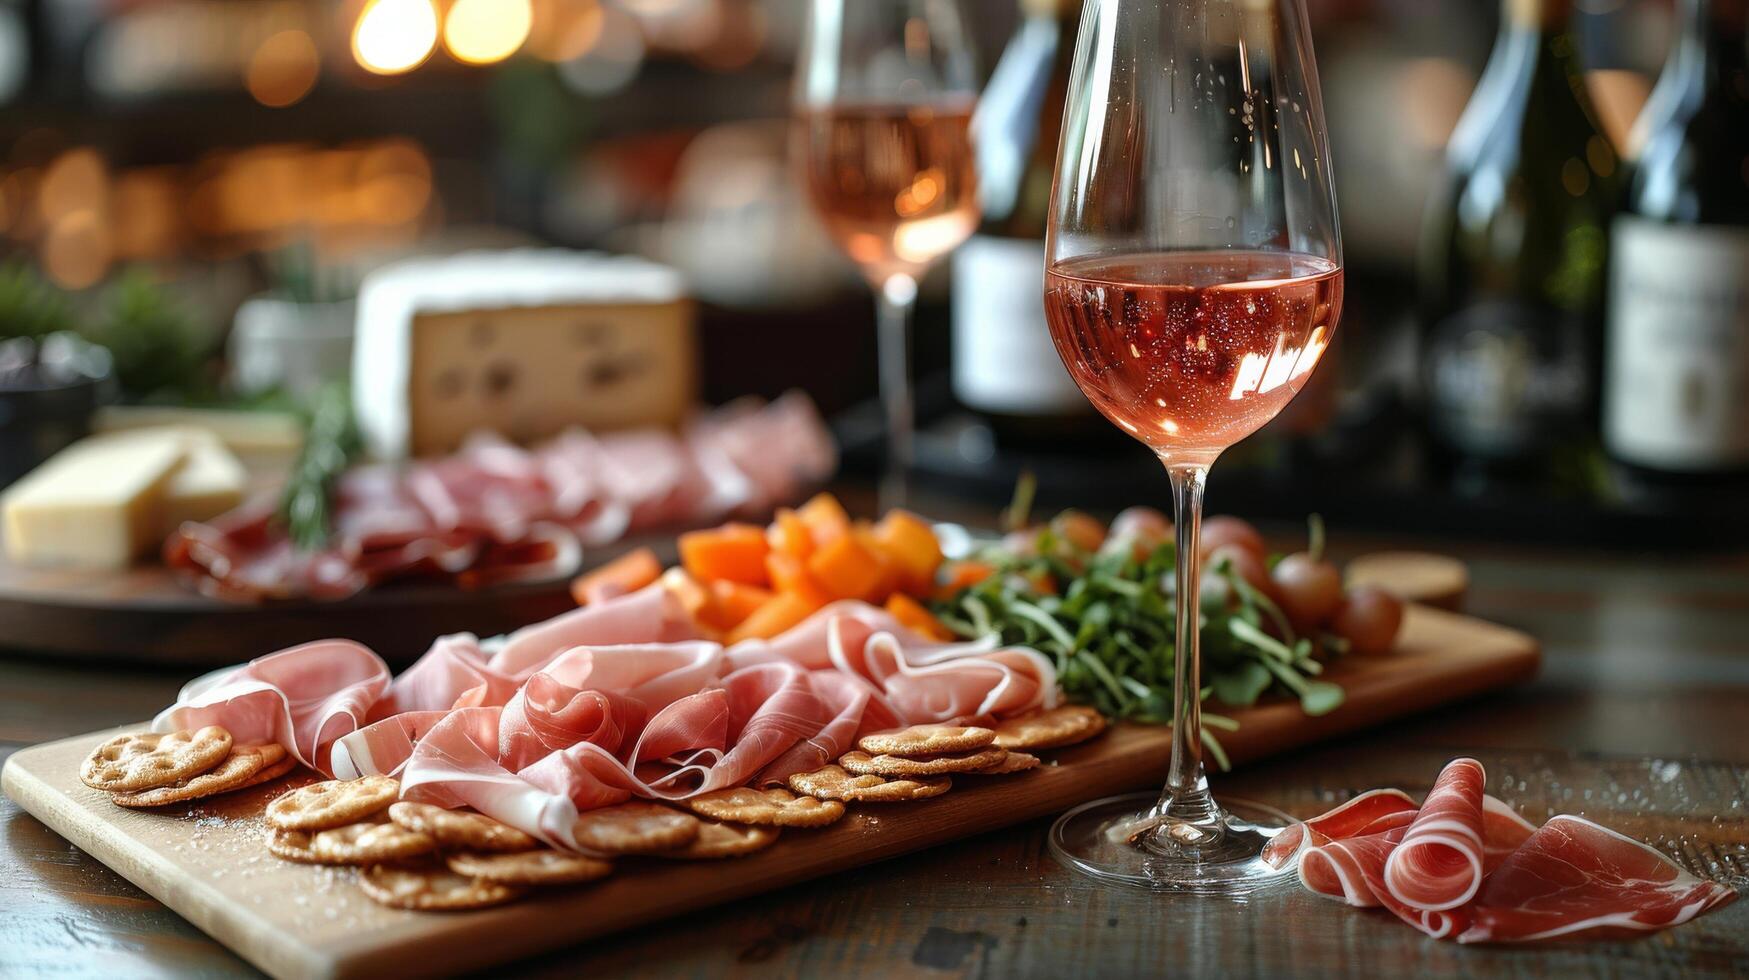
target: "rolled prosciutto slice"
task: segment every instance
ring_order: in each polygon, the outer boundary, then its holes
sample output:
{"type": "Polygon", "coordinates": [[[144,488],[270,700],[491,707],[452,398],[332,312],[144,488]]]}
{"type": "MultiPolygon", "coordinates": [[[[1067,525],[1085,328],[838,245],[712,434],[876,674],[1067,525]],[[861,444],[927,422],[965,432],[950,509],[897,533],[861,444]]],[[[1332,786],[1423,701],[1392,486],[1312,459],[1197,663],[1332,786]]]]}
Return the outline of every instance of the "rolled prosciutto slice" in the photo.
{"type": "Polygon", "coordinates": [[[1398,846],[1390,852],[1384,868],[1384,883],[1392,898],[1408,908],[1426,911],[1442,911],[1463,905],[1476,895],[1484,876],[1483,852],[1485,771],[1477,760],[1464,758],[1448,762],[1398,846]]]}
{"type": "Polygon", "coordinates": [[[1284,867],[1300,853],[1301,848],[1308,845],[1316,847],[1335,841],[1376,834],[1407,826],[1419,809],[1407,793],[1396,789],[1379,789],[1360,794],[1324,814],[1286,828],[1265,847],[1262,858],[1277,869],[1284,867]]]}
{"type": "Polygon", "coordinates": [[[1565,937],[1619,937],[1675,926],[1735,899],[1735,891],[1721,883],[1702,880],[1684,871],[1664,854],[1644,844],[1577,816],[1554,816],[1513,851],[1488,878],[1472,908],[1470,926],[1455,938],[1461,943],[1524,942],[1565,937]]]}

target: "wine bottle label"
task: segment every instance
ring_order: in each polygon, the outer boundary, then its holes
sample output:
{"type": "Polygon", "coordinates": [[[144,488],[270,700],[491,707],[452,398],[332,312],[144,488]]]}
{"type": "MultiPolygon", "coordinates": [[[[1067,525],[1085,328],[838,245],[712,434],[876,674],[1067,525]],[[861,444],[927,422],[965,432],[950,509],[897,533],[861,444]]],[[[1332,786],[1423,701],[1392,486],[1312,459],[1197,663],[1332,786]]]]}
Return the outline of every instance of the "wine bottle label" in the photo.
{"type": "Polygon", "coordinates": [[[1624,215],[1614,223],[1611,306],[1606,365],[1604,435],[1607,449],[1618,458],[1651,468],[1694,473],[1749,465],[1749,228],[1675,225],[1624,215]]]}
{"type": "Polygon", "coordinates": [[[1583,315],[1524,300],[1492,300],[1471,305],[1440,322],[1428,338],[1430,412],[1432,425],[1454,446],[1470,456],[1497,461],[1522,460],[1547,451],[1571,437],[1590,415],[1594,396],[1592,340],[1583,315]]]}
{"type": "Polygon", "coordinates": [[[1043,308],[1044,247],[1042,241],[974,236],[956,251],[953,261],[953,388],[957,398],[972,409],[1001,414],[1031,416],[1064,416],[1089,412],[1088,403],[1064,367],[1052,341],[1043,308]]]}

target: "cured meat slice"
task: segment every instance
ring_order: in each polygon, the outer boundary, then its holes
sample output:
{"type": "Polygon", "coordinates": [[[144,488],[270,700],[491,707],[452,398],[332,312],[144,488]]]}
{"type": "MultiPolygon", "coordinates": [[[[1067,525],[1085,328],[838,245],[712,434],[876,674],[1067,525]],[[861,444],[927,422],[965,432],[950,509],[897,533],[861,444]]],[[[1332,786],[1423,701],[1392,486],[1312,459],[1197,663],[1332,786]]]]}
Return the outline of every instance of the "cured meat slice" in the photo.
{"type": "Polygon", "coordinates": [[[400,464],[367,464],[351,468],[337,480],[331,545],[314,553],[293,546],[272,498],[257,499],[208,523],[187,523],[165,542],[165,562],[201,593],[241,602],[304,597],[335,600],[390,580],[418,576],[450,579],[466,587],[560,577],[576,570],[583,545],[605,544],[642,528],[707,523],[737,512],[763,512],[828,477],[837,460],[830,434],[805,396],[787,395],[768,405],[736,404],[696,420],[683,439],[663,429],[616,433],[599,438],[573,431],[531,450],[516,446],[492,434],[477,434],[452,456],[400,464]]]}
{"type": "Polygon", "coordinates": [[[1396,789],[1378,789],[1360,794],[1324,814],[1290,826],[1276,835],[1264,849],[1262,857],[1271,867],[1282,868],[1295,858],[1303,846],[1321,846],[1330,842],[1375,834],[1407,826],[1419,809],[1408,794],[1396,789]]]}
{"type": "Polygon", "coordinates": [[[1521,815],[1507,803],[1491,795],[1485,795],[1483,799],[1483,871],[1485,875],[1492,874],[1510,854],[1514,852],[1537,831],[1537,827],[1521,815]]]}
{"type": "Polygon", "coordinates": [[[1400,843],[1389,855],[1384,870],[1385,884],[1392,897],[1408,908],[1426,911],[1440,911],[1461,906],[1475,895],[1483,879],[1483,800],[1486,777],[1482,765],[1474,759],[1457,759],[1446,765],[1400,843]]]}
{"type": "Polygon", "coordinates": [[[472,633],[440,636],[419,659],[393,680],[386,695],[371,708],[370,719],[374,721],[407,711],[446,711],[465,699],[470,706],[506,704],[516,691],[517,685],[511,677],[491,668],[487,657],[472,633]]]}
{"type": "Polygon", "coordinates": [[[490,661],[491,669],[520,680],[535,673],[562,653],[574,647],[673,642],[698,638],[697,628],[671,593],[659,583],[609,602],[580,608],[513,632],[490,661]]]}
{"type": "Polygon", "coordinates": [[[1735,899],[1736,892],[1722,883],[1700,880],[1651,847],[1579,817],[1562,815],[1551,818],[1506,858],[1483,885],[1472,910],[1471,923],[1456,939],[1460,942],[1524,942],[1565,937],[1619,937],[1674,926],[1735,899]]]}
{"type": "Polygon", "coordinates": [[[217,725],[227,729],[238,743],[278,742],[306,765],[330,774],[329,749],[334,741],[363,725],[372,707],[389,688],[390,674],[383,661],[363,645],[343,640],[326,640],[295,647],[256,659],[239,667],[208,674],[184,687],[177,702],[154,719],[154,731],[171,731],[217,725]]]}

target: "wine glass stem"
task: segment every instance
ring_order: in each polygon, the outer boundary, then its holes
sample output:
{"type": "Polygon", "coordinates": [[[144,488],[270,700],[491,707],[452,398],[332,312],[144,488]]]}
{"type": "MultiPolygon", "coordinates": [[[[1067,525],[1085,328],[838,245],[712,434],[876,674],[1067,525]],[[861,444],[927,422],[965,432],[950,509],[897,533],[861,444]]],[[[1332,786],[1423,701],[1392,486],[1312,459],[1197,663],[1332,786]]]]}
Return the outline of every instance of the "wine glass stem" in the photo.
{"type": "Polygon", "coordinates": [[[1176,538],[1176,634],[1174,650],[1174,718],[1168,779],[1157,809],[1166,819],[1155,833],[1156,843],[1184,851],[1219,841],[1223,831],[1220,811],[1209,792],[1203,765],[1200,716],[1200,569],[1199,538],[1207,467],[1167,463],[1173,491],[1176,538]]]}
{"type": "Polygon", "coordinates": [[[878,379],[886,427],[886,465],[881,484],[880,498],[883,509],[903,505],[907,496],[907,475],[913,460],[914,406],[909,373],[909,332],[917,291],[916,281],[909,275],[901,273],[890,276],[876,288],[878,379]]]}

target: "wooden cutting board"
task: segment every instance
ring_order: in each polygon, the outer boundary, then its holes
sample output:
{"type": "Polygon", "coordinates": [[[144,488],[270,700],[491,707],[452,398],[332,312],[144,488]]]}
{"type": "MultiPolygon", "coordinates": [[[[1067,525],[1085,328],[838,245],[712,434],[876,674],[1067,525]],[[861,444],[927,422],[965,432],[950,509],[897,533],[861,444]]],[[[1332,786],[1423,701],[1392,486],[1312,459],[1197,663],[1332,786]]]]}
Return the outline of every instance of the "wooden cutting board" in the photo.
{"type": "MultiPolygon", "coordinates": [[[[283,863],[264,852],[259,814],[283,783],[153,813],[123,810],[77,780],[78,763],[111,732],[92,733],[20,751],[7,760],[0,785],[18,805],[271,975],[292,978],[455,974],[525,957],[652,921],[1057,812],[1101,795],[1159,785],[1164,779],[1169,728],[1123,724],[1091,742],[1047,755],[1047,766],[1014,777],[959,777],[953,790],[939,798],[908,804],[859,805],[829,829],[788,831],[774,847],[750,858],[701,863],[625,859],[612,877],[592,885],[539,893],[502,908],[455,914],[405,912],[377,906],[358,892],[349,872],[283,863]]],[[[1220,737],[1236,765],[1529,678],[1541,658],[1536,641],[1517,631],[1431,608],[1410,607],[1397,653],[1384,658],[1348,658],[1328,673],[1349,692],[1345,705],[1325,717],[1307,718],[1293,702],[1277,702],[1231,712],[1242,726],[1220,737]]]]}

